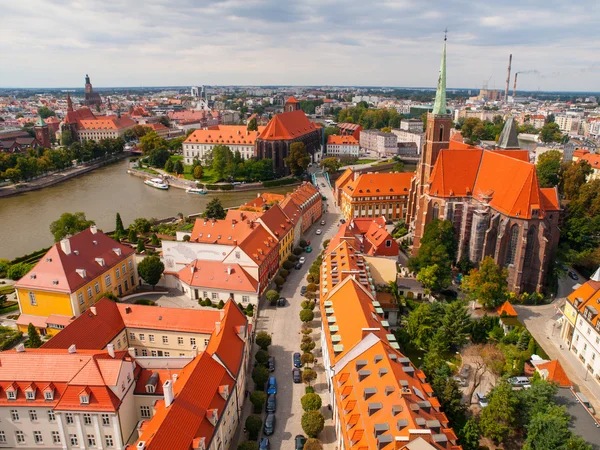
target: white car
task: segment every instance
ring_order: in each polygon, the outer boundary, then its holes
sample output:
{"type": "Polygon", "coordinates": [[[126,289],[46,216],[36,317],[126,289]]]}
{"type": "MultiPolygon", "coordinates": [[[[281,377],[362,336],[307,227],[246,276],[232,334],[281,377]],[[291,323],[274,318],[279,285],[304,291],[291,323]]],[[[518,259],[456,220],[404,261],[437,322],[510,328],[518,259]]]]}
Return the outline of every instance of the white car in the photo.
{"type": "Polygon", "coordinates": [[[300,264],[304,264],[305,262],[305,257],[300,257],[299,262],[300,264]]]}
{"type": "Polygon", "coordinates": [[[317,229],[316,231],[316,235],[321,235],[322,233],[321,229],[317,229]]]}

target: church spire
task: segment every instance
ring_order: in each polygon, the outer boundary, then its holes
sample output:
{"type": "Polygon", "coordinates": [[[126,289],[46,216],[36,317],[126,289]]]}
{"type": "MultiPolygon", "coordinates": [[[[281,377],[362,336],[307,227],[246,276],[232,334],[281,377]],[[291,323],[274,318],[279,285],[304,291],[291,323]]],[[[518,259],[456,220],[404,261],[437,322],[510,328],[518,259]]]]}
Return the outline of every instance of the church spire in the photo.
{"type": "Polygon", "coordinates": [[[442,57],[439,74],[436,94],[435,101],[432,113],[435,115],[447,114],[446,95],[446,42],[447,38],[445,34],[444,40],[442,57]]]}
{"type": "Polygon", "coordinates": [[[73,105],[72,101],[70,97],[70,95],[67,91],[67,110],[69,111],[73,111],[73,105]]]}

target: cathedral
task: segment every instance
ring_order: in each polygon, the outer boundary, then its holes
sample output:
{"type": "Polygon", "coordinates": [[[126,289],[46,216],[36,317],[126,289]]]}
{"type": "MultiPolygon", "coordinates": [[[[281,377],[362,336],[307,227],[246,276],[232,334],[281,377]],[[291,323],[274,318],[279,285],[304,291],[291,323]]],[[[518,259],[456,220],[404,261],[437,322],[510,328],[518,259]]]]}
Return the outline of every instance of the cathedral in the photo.
{"type": "Polygon", "coordinates": [[[102,100],[99,94],[93,91],[93,88],[88,75],[86,73],[85,83],[84,105],[90,107],[95,106],[99,106],[102,104],[102,100]]]}
{"type": "Polygon", "coordinates": [[[428,113],[425,137],[426,142],[410,189],[407,220],[413,239],[413,255],[417,255],[426,224],[437,218],[452,221],[458,245],[457,259],[467,258],[476,266],[487,256],[493,257],[497,264],[507,268],[509,289],[516,293],[542,291],[549,266],[554,257],[559,239],[559,220],[560,206],[557,188],[539,188],[535,165],[529,162],[528,152],[519,148],[514,120],[509,116],[495,149],[487,150],[449,139],[453,122],[446,105],[446,42],[445,40],[433,111],[428,113]]]}

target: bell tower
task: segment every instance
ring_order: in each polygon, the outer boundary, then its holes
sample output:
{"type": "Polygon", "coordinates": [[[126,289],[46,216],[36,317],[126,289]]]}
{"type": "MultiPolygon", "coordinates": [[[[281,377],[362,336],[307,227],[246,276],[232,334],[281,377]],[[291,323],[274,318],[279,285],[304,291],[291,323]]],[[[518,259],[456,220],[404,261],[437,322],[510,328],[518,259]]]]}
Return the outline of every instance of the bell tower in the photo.
{"type": "Polygon", "coordinates": [[[425,136],[425,143],[409,195],[407,221],[413,232],[413,255],[417,252],[425,224],[424,219],[426,206],[424,200],[424,194],[440,151],[449,147],[450,132],[452,125],[452,116],[448,113],[446,99],[446,44],[447,38],[445,34],[444,39],[443,50],[434,105],[432,111],[428,113],[425,136]]]}
{"type": "Polygon", "coordinates": [[[40,143],[43,148],[51,148],[50,136],[49,131],[49,127],[39,115],[34,127],[36,138],[40,143]]]}

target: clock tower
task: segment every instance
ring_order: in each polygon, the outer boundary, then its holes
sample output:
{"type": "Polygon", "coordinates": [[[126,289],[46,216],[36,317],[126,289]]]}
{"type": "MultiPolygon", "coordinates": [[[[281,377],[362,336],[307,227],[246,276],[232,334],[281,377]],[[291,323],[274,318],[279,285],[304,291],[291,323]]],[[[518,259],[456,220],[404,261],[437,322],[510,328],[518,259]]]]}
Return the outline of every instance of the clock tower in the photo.
{"type": "Polygon", "coordinates": [[[49,131],[49,127],[39,115],[34,127],[36,138],[40,143],[43,148],[51,148],[50,136],[49,131]]]}

